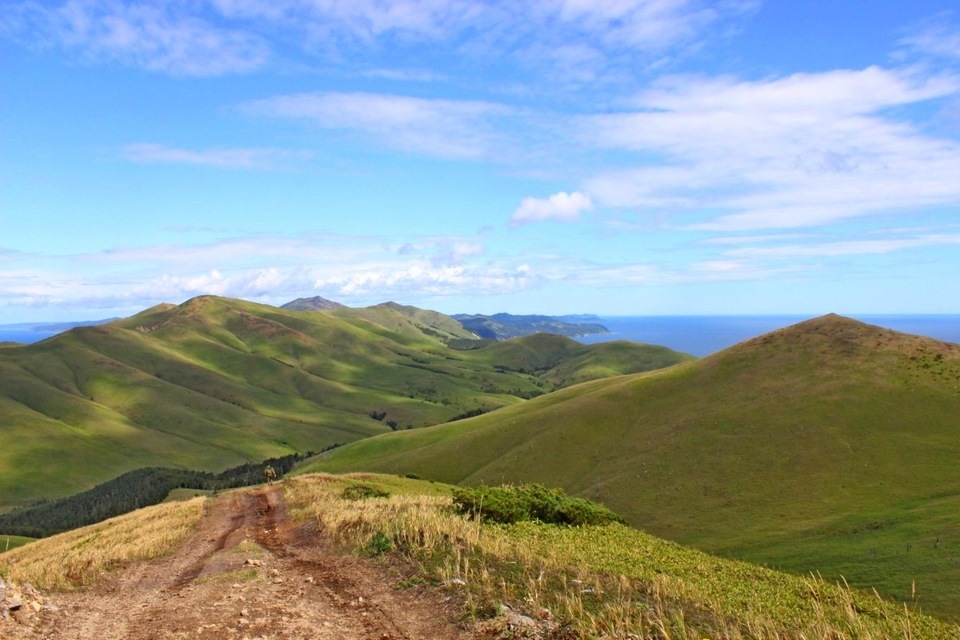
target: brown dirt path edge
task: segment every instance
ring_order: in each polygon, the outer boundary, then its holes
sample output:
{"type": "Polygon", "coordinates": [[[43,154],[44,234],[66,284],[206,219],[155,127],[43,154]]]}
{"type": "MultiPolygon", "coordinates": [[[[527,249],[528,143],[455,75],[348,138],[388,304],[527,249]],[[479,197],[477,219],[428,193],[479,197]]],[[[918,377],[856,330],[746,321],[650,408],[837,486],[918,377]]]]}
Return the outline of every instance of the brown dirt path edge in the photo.
{"type": "Polygon", "coordinates": [[[5,627],[3,640],[32,639],[158,640],[162,639],[235,640],[429,640],[440,639],[463,640],[475,637],[456,623],[458,608],[437,592],[422,588],[398,590],[392,586],[402,578],[390,575],[381,563],[337,552],[313,526],[297,526],[288,520],[279,486],[229,493],[216,500],[194,535],[171,556],[131,566],[96,587],[79,593],[53,594],[49,599],[58,610],[45,612],[30,625],[5,627]]]}

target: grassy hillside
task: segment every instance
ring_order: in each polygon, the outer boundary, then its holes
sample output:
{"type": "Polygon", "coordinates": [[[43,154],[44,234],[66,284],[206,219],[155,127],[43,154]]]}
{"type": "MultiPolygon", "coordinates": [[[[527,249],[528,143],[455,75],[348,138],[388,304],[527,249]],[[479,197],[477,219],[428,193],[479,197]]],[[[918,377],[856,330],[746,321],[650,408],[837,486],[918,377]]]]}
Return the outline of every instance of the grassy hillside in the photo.
{"type": "Polygon", "coordinates": [[[437,480],[459,483],[539,482],[602,501],[643,530],[710,551],[803,572],[814,570],[876,588],[892,597],[909,601],[914,589],[924,609],[960,619],[960,473],[960,346],[912,336],[829,315],[769,334],[700,360],[659,372],[594,381],[559,391],[502,411],[450,425],[371,439],[331,452],[305,470],[367,470],[419,474],[437,480]]]}
{"type": "MultiPolygon", "coordinates": [[[[904,638],[954,640],[960,633],[958,626],[920,614],[912,604],[906,607],[812,577],[796,577],[751,564],[719,558],[619,525],[570,527],[524,521],[508,525],[490,525],[455,514],[447,485],[391,476],[356,474],[347,476],[307,475],[282,483],[287,511],[296,521],[321,525],[303,528],[295,543],[302,549],[313,543],[315,534],[364,555],[395,554],[383,587],[401,590],[421,585],[446,590],[481,627],[505,604],[511,609],[500,621],[520,614],[529,616],[533,627],[495,637],[630,638],[797,640],[896,640],[904,638]]],[[[36,542],[0,556],[0,575],[19,583],[29,582],[43,589],[81,589],[97,583],[128,564],[174,551],[210,510],[211,500],[199,499],[181,503],[159,505],[36,542]]],[[[184,604],[195,604],[187,593],[184,604]]]]}
{"type": "Polygon", "coordinates": [[[362,308],[352,308],[344,307],[331,310],[331,314],[341,318],[369,322],[406,336],[420,339],[427,338],[445,344],[453,340],[477,340],[476,336],[451,317],[437,312],[391,302],[387,302],[373,306],[362,308]]]}
{"type": "Polygon", "coordinates": [[[307,475],[284,482],[287,504],[297,519],[320,521],[320,530],[367,553],[380,553],[393,549],[414,559],[420,569],[415,579],[436,582],[456,590],[474,615],[487,616],[504,604],[542,621],[547,610],[556,633],[544,637],[585,638],[671,638],[694,640],[706,638],[895,640],[900,638],[951,639],[958,637],[959,627],[918,614],[913,605],[904,606],[883,601],[871,593],[855,592],[816,578],[792,576],[747,563],[717,558],[621,525],[567,527],[530,522],[490,526],[454,515],[440,484],[368,474],[348,476],[307,475]]]}
{"type": "MultiPolygon", "coordinates": [[[[165,466],[215,471],[250,461],[323,448],[385,432],[439,423],[467,413],[487,411],[522,402],[556,386],[548,371],[524,373],[497,368],[482,350],[453,351],[434,335],[446,326],[439,314],[389,304],[376,311],[378,322],[357,317],[343,318],[327,313],[300,312],[205,295],[178,306],[162,304],[129,318],[97,327],[78,328],[39,343],[0,349],[0,492],[0,509],[40,497],[56,497],[79,491],[138,467],[165,466]]],[[[610,365],[620,373],[648,367],[647,347],[633,345],[623,348],[636,356],[610,365]]],[[[560,359],[556,364],[589,376],[579,366],[560,359]]],[[[522,341],[506,349],[529,350],[522,341]]],[[[581,346],[569,340],[571,356],[581,346]]]]}

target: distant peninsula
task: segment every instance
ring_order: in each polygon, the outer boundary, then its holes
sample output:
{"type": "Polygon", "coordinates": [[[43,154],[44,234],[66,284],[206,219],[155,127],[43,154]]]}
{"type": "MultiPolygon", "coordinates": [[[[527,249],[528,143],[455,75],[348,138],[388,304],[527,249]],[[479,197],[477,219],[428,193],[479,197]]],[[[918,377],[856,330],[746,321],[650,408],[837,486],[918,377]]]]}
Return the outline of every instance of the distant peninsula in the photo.
{"type": "Polygon", "coordinates": [[[479,337],[485,339],[501,340],[538,333],[549,333],[572,337],[609,333],[608,329],[597,322],[590,322],[586,320],[600,320],[596,316],[586,315],[567,316],[523,315],[514,315],[506,313],[498,313],[493,315],[471,314],[458,314],[451,316],[467,329],[479,337]]]}
{"type": "Polygon", "coordinates": [[[459,332],[450,326],[456,327],[455,321],[469,333],[459,334],[460,338],[473,336],[485,340],[504,340],[539,333],[548,333],[571,337],[611,333],[608,328],[599,323],[600,317],[590,314],[575,314],[558,316],[536,315],[515,315],[507,313],[498,313],[493,315],[475,314],[457,314],[445,316],[436,312],[430,312],[430,317],[425,317],[422,310],[390,302],[360,309],[353,309],[341,303],[317,296],[300,298],[284,304],[280,308],[293,311],[332,311],[376,319],[386,311],[392,311],[408,317],[418,324],[442,329],[452,337],[457,337],[459,332]]]}

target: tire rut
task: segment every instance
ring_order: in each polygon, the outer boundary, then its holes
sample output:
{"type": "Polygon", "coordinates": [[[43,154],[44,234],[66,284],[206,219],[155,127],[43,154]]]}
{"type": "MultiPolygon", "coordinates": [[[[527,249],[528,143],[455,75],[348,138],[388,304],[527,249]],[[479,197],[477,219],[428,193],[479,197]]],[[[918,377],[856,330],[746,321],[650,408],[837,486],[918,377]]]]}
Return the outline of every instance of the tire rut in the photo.
{"type": "Polygon", "coordinates": [[[298,525],[288,519],[280,485],[225,494],[216,500],[195,534],[170,557],[130,566],[105,583],[81,593],[52,595],[51,599],[59,608],[31,627],[4,629],[4,640],[37,639],[153,640],[157,639],[236,640],[266,638],[281,640],[414,640],[436,639],[466,640],[472,636],[456,624],[457,608],[438,594],[422,587],[398,591],[392,586],[402,578],[388,575],[384,565],[336,550],[314,524],[298,525]]]}

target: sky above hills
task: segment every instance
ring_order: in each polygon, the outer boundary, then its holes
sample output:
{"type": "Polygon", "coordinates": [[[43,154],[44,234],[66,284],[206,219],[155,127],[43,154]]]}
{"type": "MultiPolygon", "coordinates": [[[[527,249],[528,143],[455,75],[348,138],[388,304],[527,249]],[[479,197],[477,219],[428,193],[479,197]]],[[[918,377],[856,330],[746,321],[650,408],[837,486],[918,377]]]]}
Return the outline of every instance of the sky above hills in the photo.
{"type": "Polygon", "coordinates": [[[0,19],[0,323],[110,317],[207,293],[275,303],[316,294],[357,307],[390,299],[447,312],[650,314],[799,313],[960,313],[960,12],[952,1],[548,0],[533,2],[330,0],[7,1],[0,19]]]}

